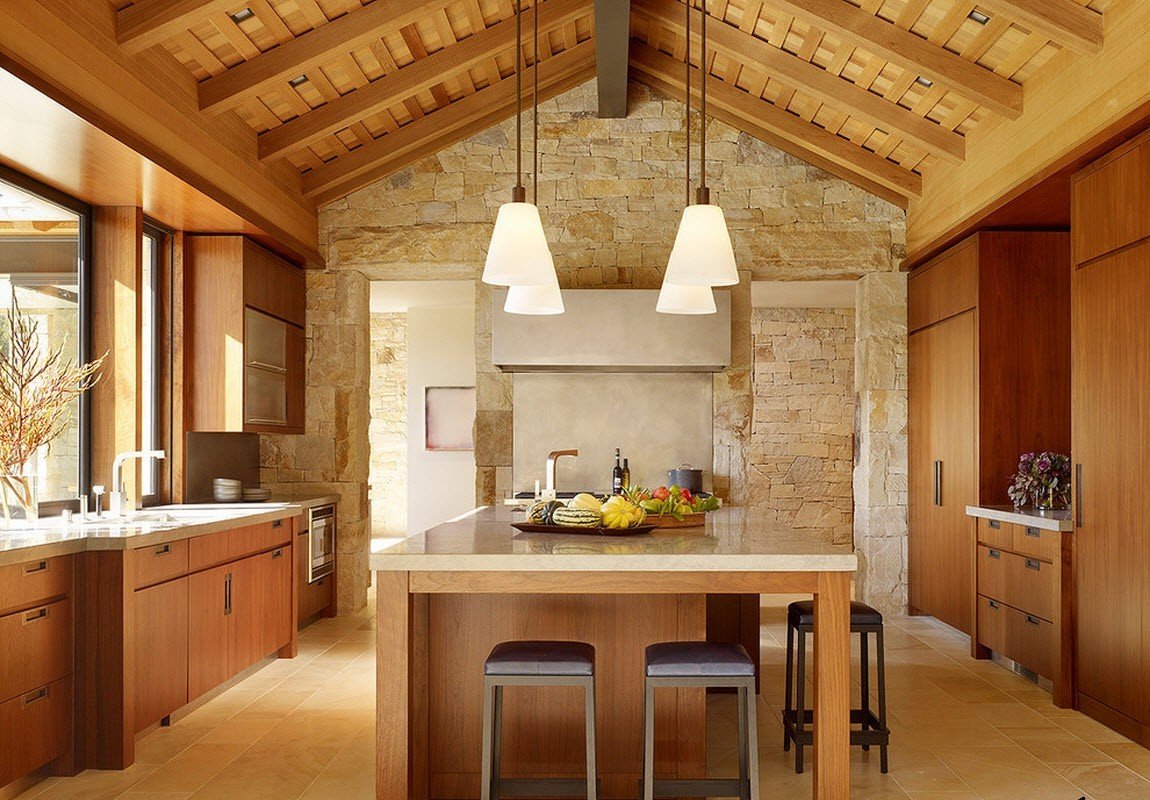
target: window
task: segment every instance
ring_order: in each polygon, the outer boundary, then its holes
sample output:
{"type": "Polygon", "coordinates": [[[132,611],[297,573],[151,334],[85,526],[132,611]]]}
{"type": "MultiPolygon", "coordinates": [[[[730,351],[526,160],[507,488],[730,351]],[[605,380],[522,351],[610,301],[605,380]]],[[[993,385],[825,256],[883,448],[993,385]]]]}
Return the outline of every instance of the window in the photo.
{"type": "MultiPolygon", "coordinates": [[[[145,450],[162,449],[160,419],[161,395],[160,370],[159,279],[162,269],[162,248],[167,240],[163,231],[149,224],[144,227],[140,289],[140,341],[141,447],[145,450]]],[[[153,459],[146,459],[141,468],[141,495],[145,503],[155,499],[159,492],[160,463],[153,459]]]]}
{"type": "MultiPolygon", "coordinates": [[[[36,321],[42,350],[61,348],[66,359],[81,361],[89,359],[87,283],[85,273],[88,251],[88,207],[4,170],[0,184],[0,304],[5,314],[16,303],[21,315],[36,321]]],[[[87,396],[74,402],[65,419],[62,433],[47,447],[42,447],[26,468],[35,475],[42,511],[72,501],[88,489],[88,451],[87,396]]]]}

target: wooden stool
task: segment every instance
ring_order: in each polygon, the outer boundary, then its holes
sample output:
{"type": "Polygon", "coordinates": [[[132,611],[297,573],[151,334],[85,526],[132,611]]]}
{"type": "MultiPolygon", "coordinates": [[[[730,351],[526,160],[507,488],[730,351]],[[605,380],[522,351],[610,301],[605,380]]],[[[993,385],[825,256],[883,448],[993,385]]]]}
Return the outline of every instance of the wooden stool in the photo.
{"type": "Polygon", "coordinates": [[[669,642],[648,646],[645,651],[646,659],[644,710],[644,763],[640,789],[643,800],[652,800],[656,797],[736,797],[742,800],[759,800],[758,760],[755,681],[756,665],[741,645],[703,642],[669,642]],[[739,777],[722,779],[655,780],[654,775],[654,690],[659,687],[732,687],[737,689],[739,709],[739,777]]]}
{"type": "Polygon", "coordinates": [[[513,641],[497,644],[484,664],[483,754],[481,800],[498,800],[503,796],[597,799],[594,679],[595,650],[592,645],[580,642],[548,641],[513,641]],[[503,686],[582,686],[585,697],[586,781],[548,778],[501,779],[500,774],[502,708],[503,686]]]}
{"type": "MultiPolygon", "coordinates": [[[[875,609],[861,602],[852,602],[850,606],[850,631],[860,633],[861,709],[851,709],[849,721],[862,727],[851,730],[850,744],[868,750],[871,745],[879,745],[881,772],[887,774],[889,731],[886,718],[885,669],[882,614],[875,609]],[[870,672],[867,636],[875,634],[877,649],[877,676],[879,708],[877,718],[870,708],[870,672]]],[[[787,614],[786,675],[783,719],[784,733],[784,750],[789,750],[792,742],[796,745],[795,768],[797,773],[803,773],[803,748],[813,744],[813,712],[805,708],[805,675],[806,633],[813,633],[813,601],[800,601],[789,604],[787,614]],[[798,640],[797,677],[794,662],[794,638],[798,640]],[[797,703],[793,696],[797,678],[797,703]]]]}

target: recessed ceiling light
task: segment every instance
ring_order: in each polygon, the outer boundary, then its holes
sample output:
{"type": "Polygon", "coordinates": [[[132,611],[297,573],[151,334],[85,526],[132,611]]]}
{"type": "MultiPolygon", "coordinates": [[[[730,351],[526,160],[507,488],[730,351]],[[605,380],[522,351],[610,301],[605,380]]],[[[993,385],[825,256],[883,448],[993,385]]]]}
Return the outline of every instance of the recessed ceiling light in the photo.
{"type": "Polygon", "coordinates": [[[309,78],[305,75],[299,75],[289,80],[289,84],[293,87],[297,87],[303,84],[308,82],[309,78]]]}
{"type": "Polygon", "coordinates": [[[249,8],[244,8],[230,15],[233,21],[237,24],[254,17],[254,12],[249,8]]]}
{"type": "Polygon", "coordinates": [[[929,88],[933,86],[933,81],[921,76],[915,77],[915,82],[922,86],[929,88]]]}
{"type": "Polygon", "coordinates": [[[968,18],[982,25],[987,24],[990,20],[989,16],[977,10],[973,10],[968,14],[968,18]]]}

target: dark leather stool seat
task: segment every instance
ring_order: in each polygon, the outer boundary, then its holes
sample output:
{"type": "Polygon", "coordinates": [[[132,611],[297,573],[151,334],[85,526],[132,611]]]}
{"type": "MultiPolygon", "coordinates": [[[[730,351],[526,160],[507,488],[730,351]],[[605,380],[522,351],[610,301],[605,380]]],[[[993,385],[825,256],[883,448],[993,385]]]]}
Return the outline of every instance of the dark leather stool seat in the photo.
{"type": "Polygon", "coordinates": [[[585,677],[594,675],[595,649],[588,643],[568,641],[507,641],[495,646],[484,665],[484,674],[491,676],[560,676],[585,677]]]}
{"type": "Polygon", "coordinates": [[[667,642],[650,645],[646,649],[646,676],[651,677],[755,677],[755,665],[742,645],[730,643],[684,642],[667,642]]]}
{"type": "MultiPolygon", "coordinates": [[[[814,624],[814,600],[809,600],[792,602],[788,607],[788,624],[795,626],[800,625],[809,626],[814,624]]],[[[883,621],[882,614],[877,610],[862,602],[855,601],[850,603],[851,625],[881,625],[883,621]]]]}

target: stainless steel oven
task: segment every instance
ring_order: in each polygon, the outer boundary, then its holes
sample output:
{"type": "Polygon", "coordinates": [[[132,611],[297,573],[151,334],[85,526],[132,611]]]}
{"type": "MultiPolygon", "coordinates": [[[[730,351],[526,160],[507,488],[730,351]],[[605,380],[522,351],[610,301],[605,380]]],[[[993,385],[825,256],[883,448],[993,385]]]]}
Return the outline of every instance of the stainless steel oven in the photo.
{"type": "Polygon", "coordinates": [[[335,505],[324,505],[309,509],[307,514],[308,530],[308,582],[312,583],[334,572],[337,535],[336,510],[335,505]]]}

